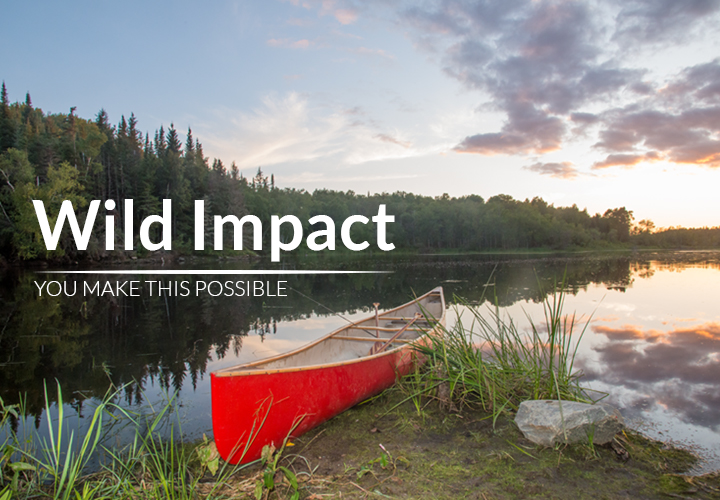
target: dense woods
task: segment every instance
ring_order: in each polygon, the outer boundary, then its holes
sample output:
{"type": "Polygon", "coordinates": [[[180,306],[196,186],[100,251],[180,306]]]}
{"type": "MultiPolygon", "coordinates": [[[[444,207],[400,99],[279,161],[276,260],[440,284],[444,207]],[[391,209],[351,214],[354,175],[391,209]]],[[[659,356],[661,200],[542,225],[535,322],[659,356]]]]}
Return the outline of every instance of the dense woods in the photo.
{"type": "MultiPolygon", "coordinates": [[[[189,127],[183,139],[173,123],[150,134],[141,132],[134,113],[114,126],[103,109],[91,120],[77,116],[73,107],[68,113],[48,114],[33,106],[29,93],[23,102],[10,102],[3,82],[0,115],[0,250],[8,260],[45,259],[92,259],[123,256],[123,250],[106,251],[104,242],[104,216],[99,215],[87,251],[78,253],[66,222],[57,251],[47,252],[31,200],[43,200],[53,228],[62,200],[72,200],[82,228],[89,200],[115,200],[115,239],[122,243],[125,218],[132,217],[135,229],[146,216],[160,213],[163,199],[172,199],[173,252],[193,253],[194,200],[205,200],[206,232],[212,227],[211,215],[256,215],[263,223],[263,250],[259,253],[269,253],[270,216],[293,214],[303,222],[306,234],[325,227],[308,226],[308,219],[319,214],[331,216],[337,226],[350,215],[374,216],[380,204],[386,204],[388,213],[395,216],[395,223],[388,225],[388,239],[398,249],[432,251],[447,249],[475,250],[562,249],[638,246],[711,248],[720,245],[720,228],[655,230],[652,221],[644,220],[635,225],[632,213],[623,206],[592,215],[576,206],[557,208],[538,197],[521,201],[504,194],[485,199],[475,195],[453,198],[446,195],[434,198],[402,192],[367,195],[347,191],[279,189],[272,176],[265,176],[260,167],[246,178],[233,162],[228,166],[218,159],[209,160],[189,127]],[[123,199],[134,199],[134,213],[124,213],[123,199]]],[[[353,240],[374,242],[376,234],[373,225],[353,225],[353,240]]],[[[225,252],[232,253],[232,225],[225,224],[225,252]]],[[[205,253],[213,253],[209,231],[205,253]]],[[[140,256],[148,252],[136,243],[135,248],[140,256]]],[[[245,251],[253,245],[246,238],[245,251]]]]}

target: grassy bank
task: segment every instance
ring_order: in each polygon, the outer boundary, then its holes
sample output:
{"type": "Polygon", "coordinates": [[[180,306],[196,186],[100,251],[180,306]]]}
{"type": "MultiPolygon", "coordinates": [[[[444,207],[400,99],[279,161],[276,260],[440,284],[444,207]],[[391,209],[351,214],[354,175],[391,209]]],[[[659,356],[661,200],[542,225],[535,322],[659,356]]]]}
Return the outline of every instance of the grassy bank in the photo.
{"type": "MultiPolygon", "coordinates": [[[[10,460],[3,456],[3,482],[0,499],[58,498],[77,499],[121,498],[162,499],[298,498],[303,499],[340,498],[471,498],[483,499],[540,498],[717,498],[720,493],[720,475],[697,477],[684,476],[697,460],[691,453],[651,441],[629,430],[618,436],[614,445],[594,446],[588,443],[544,449],[526,440],[513,423],[511,411],[494,416],[476,405],[466,405],[461,412],[449,411],[432,398],[423,399],[421,412],[407,395],[413,384],[394,388],[369,403],[359,405],[292,442],[282,452],[267,456],[267,461],[241,468],[229,466],[217,459],[212,446],[204,442],[182,444],[177,438],[178,427],[163,439],[152,425],[122,450],[112,450],[99,472],[84,474],[76,465],[89,457],[80,453],[49,460],[45,454],[36,460],[27,455],[10,460]]],[[[100,448],[92,449],[95,433],[90,433],[88,453],[102,453],[100,448]]],[[[4,448],[16,446],[22,443],[6,442],[4,448]]]]}

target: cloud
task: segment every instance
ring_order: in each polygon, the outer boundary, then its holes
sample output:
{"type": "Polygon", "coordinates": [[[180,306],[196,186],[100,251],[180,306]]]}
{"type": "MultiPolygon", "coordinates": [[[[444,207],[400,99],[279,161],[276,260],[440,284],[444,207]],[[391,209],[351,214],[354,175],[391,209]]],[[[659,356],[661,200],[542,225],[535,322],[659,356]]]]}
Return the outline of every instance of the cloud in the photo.
{"type": "Polygon", "coordinates": [[[602,51],[595,41],[603,36],[589,5],[578,2],[547,2],[513,1],[499,5],[495,2],[463,3],[440,3],[435,10],[425,12],[416,7],[406,13],[406,20],[416,28],[456,38],[444,51],[444,71],[470,88],[481,90],[489,94],[497,109],[506,113],[507,120],[500,131],[468,136],[456,146],[458,152],[486,154],[536,154],[560,149],[567,131],[566,114],[579,111],[579,107],[614,92],[638,78],[639,71],[620,68],[608,61],[599,62],[602,51]]]}
{"type": "Polygon", "coordinates": [[[311,26],[313,25],[313,21],[307,19],[294,17],[296,18],[291,18],[286,21],[287,24],[292,26],[305,27],[311,26]]]}
{"type": "Polygon", "coordinates": [[[614,39],[624,42],[676,42],[687,37],[689,32],[700,27],[698,23],[710,23],[712,16],[720,10],[720,0],[623,0],[621,9],[616,18],[617,22],[614,39]]]}
{"type": "Polygon", "coordinates": [[[354,107],[343,110],[343,113],[347,115],[363,115],[366,113],[365,112],[362,107],[358,106],[354,106],[354,107]]]}
{"type": "Polygon", "coordinates": [[[693,98],[710,103],[717,103],[720,99],[720,59],[716,59],[709,63],[696,65],[685,69],[681,74],[677,82],[667,90],[667,94],[673,92],[686,96],[690,94],[693,98]]]}
{"type": "Polygon", "coordinates": [[[634,389],[637,394],[650,401],[670,409],[682,416],[687,421],[704,425],[720,425],[720,387],[717,383],[720,378],[720,322],[709,322],[691,327],[674,329],[669,331],[648,330],[636,325],[628,325],[618,328],[601,325],[592,326],[594,333],[605,336],[608,342],[593,349],[600,355],[600,366],[585,370],[587,380],[601,380],[609,384],[626,386],[634,389]]]}
{"type": "Polygon", "coordinates": [[[306,39],[294,40],[285,38],[283,39],[273,39],[268,39],[267,44],[272,47],[278,47],[296,49],[307,49],[314,43],[306,39]]]}
{"type": "Polygon", "coordinates": [[[448,142],[418,141],[399,133],[389,134],[380,130],[380,126],[371,118],[363,108],[338,106],[336,110],[326,104],[313,106],[307,96],[296,92],[291,92],[283,95],[269,94],[263,98],[262,105],[249,112],[236,112],[224,111],[224,119],[234,125],[220,135],[198,127],[197,133],[203,136],[206,150],[225,158],[232,158],[241,170],[279,164],[296,164],[317,159],[327,159],[336,166],[355,165],[373,161],[414,157],[448,151],[448,142]],[[421,147],[414,146],[419,142],[423,143],[421,147]]]}
{"type": "Polygon", "coordinates": [[[636,165],[639,163],[649,161],[657,161],[661,159],[657,152],[651,151],[644,154],[612,154],[607,156],[605,160],[597,162],[593,165],[592,169],[600,169],[615,166],[623,166],[628,167],[636,165]]]}
{"type": "Polygon", "coordinates": [[[349,48],[345,49],[349,52],[358,54],[363,55],[378,56],[386,59],[393,60],[396,58],[393,55],[381,49],[373,49],[362,46],[361,47],[349,48]]]}
{"type": "Polygon", "coordinates": [[[336,19],[342,24],[345,25],[354,23],[358,17],[358,12],[354,9],[336,9],[333,14],[336,19]]]}
{"type": "Polygon", "coordinates": [[[599,133],[599,141],[594,145],[598,149],[613,153],[627,153],[623,155],[610,155],[606,161],[596,164],[594,168],[616,165],[631,165],[640,161],[657,159],[661,156],[671,162],[694,164],[720,168],[720,141],[717,136],[720,131],[720,84],[715,80],[720,74],[720,60],[709,63],[687,68],[648,102],[641,105],[635,104],[616,109],[609,110],[603,114],[603,129],[599,133]],[[614,162],[613,156],[618,159],[628,161],[614,162]]]}
{"type": "Polygon", "coordinates": [[[531,165],[523,167],[524,169],[542,174],[543,175],[548,175],[555,178],[566,179],[573,179],[578,176],[578,172],[571,162],[562,162],[560,163],[555,162],[551,163],[535,163],[531,165]]]}
{"type": "Polygon", "coordinates": [[[591,113],[583,112],[575,112],[570,114],[570,118],[573,122],[584,125],[588,125],[596,123],[601,119],[596,115],[591,113]]]}
{"type": "Polygon", "coordinates": [[[262,101],[262,105],[249,113],[239,113],[231,118],[234,128],[231,138],[222,138],[210,136],[205,142],[223,151],[233,151],[228,156],[236,158],[237,164],[241,169],[261,165],[269,165],[294,160],[303,161],[334,154],[341,150],[340,137],[346,121],[340,114],[333,114],[317,117],[309,107],[307,99],[299,93],[291,92],[284,96],[268,95],[262,101]]]}
{"type": "MultiPolygon", "coordinates": [[[[272,47],[299,49],[316,48],[332,48],[346,52],[366,56],[375,56],[394,61],[395,56],[380,48],[371,48],[363,46],[347,47],[333,39],[354,40],[362,40],[361,36],[351,33],[347,33],[337,28],[330,28],[314,40],[304,39],[296,40],[289,38],[273,38],[268,40],[267,44],[272,47]]],[[[291,1],[294,5],[310,10],[316,10],[319,17],[332,16],[342,25],[348,25],[357,21],[362,4],[355,6],[351,2],[340,0],[310,0],[301,2],[291,1]]],[[[313,24],[309,19],[294,17],[285,22],[292,26],[307,27],[313,24]]]]}
{"type": "Polygon", "coordinates": [[[504,154],[546,153],[560,148],[561,141],[566,129],[564,123],[558,118],[545,113],[529,103],[518,102],[510,104],[507,108],[509,120],[500,133],[485,133],[467,137],[453,149],[462,153],[476,153],[489,155],[504,154]]]}
{"type": "MultiPolygon", "coordinates": [[[[720,101],[720,64],[718,60],[683,69],[668,81],[659,81],[647,70],[630,61],[627,48],[642,49],[666,42],[683,45],[701,38],[703,29],[712,29],[720,11],[720,0],[691,0],[684,2],[669,0],[633,0],[604,3],[601,7],[590,2],[513,0],[504,2],[476,1],[432,1],[420,6],[415,5],[400,11],[400,22],[407,26],[417,45],[440,59],[444,72],[485,98],[488,104],[484,108],[504,113],[505,119],[499,128],[468,135],[454,147],[457,152],[490,155],[502,154],[517,155],[543,154],[563,148],[568,141],[584,139],[588,133],[597,134],[596,149],[609,154],[592,168],[630,167],[642,161],[662,159],[673,162],[718,166],[720,159],[718,136],[720,101]]],[[[541,161],[533,171],[547,174],[541,161]]]]}
{"type": "MultiPolygon", "coordinates": [[[[391,16],[394,28],[402,31],[449,76],[477,95],[480,102],[474,113],[499,112],[501,120],[481,129],[466,129],[455,137],[451,150],[465,154],[539,156],[563,149],[571,143],[586,143],[595,157],[586,164],[590,169],[631,168],[642,163],[662,161],[716,168],[720,165],[720,59],[679,68],[659,76],[659,66],[643,67],[644,61],[651,61],[665,45],[678,52],[705,40],[711,40],[720,15],[720,0],[612,0],[605,2],[578,2],[567,0],[429,0],[425,2],[388,2],[384,0],[302,0],[295,3],[346,25],[362,17],[391,16]]],[[[583,167],[538,159],[526,166],[529,171],[561,178],[574,178],[583,167]]],[[[397,57],[382,48],[357,47],[334,47],[341,51],[393,60],[397,57]]],[[[275,46],[315,49],[321,41],[273,39],[275,46]]],[[[377,141],[382,128],[368,120],[352,122],[356,128],[376,127],[370,137],[377,141]]]]}
{"type": "Polygon", "coordinates": [[[336,173],[328,174],[314,172],[304,172],[297,175],[285,176],[277,180],[291,185],[302,184],[314,184],[322,183],[323,185],[337,183],[341,184],[353,182],[379,182],[393,180],[401,180],[422,177],[420,174],[396,174],[374,175],[364,175],[360,176],[356,175],[344,176],[336,173]]]}
{"type": "Polygon", "coordinates": [[[410,142],[397,140],[398,139],[387,134],[382,133],[374,136],[378,140],[389,143],[398,145],[404,148],[409,148],[413,145],[410,142]]]}
{"type": "Polygon", "coordinates": [[[301,6],[306,9],[317,9],[320,16],[331,15],[340,23],[344,25],[352,24],[358,19],[359,13],[359,6],[355,6],[352,2],[333,0],[306,0],[302,1],[296,0],[289,0],[294,6],[301,6]]]}

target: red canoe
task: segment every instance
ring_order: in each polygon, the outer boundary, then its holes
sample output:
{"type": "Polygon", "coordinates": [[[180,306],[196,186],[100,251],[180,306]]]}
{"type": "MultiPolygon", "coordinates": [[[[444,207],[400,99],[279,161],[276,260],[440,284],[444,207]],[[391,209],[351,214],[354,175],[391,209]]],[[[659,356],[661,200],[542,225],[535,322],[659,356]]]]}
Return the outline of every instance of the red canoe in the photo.
{"type": "Polygon", "coordinates": [[[425,360],[412,347],[427,341],[427,335],[445,324],[445,304],[442,287],[438,287],[409,303],[345,326],[305,346],[285,354],[220,370],[211,374],[212,412],[214,438],[220,455],[231,463],[245,463],[258,459],[264,445],[271,444],[278,448],[286,437],[296,437],[394,384],[396,379],[407,374],[415,364],[425,360]],[[393,337],[397,338],[390,343],[386,343],[393,337]]]}

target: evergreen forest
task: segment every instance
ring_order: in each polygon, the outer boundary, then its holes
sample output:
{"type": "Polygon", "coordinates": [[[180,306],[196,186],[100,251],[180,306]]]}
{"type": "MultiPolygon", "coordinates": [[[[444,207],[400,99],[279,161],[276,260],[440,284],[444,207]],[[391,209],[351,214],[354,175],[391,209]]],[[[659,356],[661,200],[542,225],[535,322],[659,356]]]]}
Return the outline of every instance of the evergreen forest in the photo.
{"type": "MultiPolygon", "coordinates": [[[[538,197],[522,201],[503,194],[484,199],[479,195],[430,197],[404,192],[369,194],[321,189],[310,192],[302,189],[278,188],[272,175],[265,175],[260,165],[250,176],[244,176],[234,162],[227,165],[220,159],[209,160],[189,127],[183,138],[173,124],[151,134],[141,131],[134,113],[114,125],[102,108],[93,119],[80,118],[71,107],[68,113],[47,114],[33,105],[29,92],[24,101],[11,103],[3,81],[0,115],[0,254],[7,263],[28,260],[92,260],[129,257],[122,245],[126,217],[132,217],[135,229],[146,216],[161,213],[163,199],[172,199],[172,251],[178,254],[217,254],[209,243],[203,252],[193,251],[194,201],[203,199],[207,219],[214,215],[256,215],[262,223],[263,250],[255,253],[269,254],[270,216],[293,214],[303,222],[305,235],[325,227],[308,226],[308,219],[316,215],[329,215],[336,223],[336,230],[349,215],[375,216],[381,203],[387,206],[387,214],[395,216],[395,222],[388,225],[387,239],[397,250],[431,252],[451,250],[473,251],[558,250],[648,247],[659,248],[715,248],[720,246],[720,227],[656,229],[652,221],[644,220],[635,223],[632,211],[623,207],[609,208],[602,214],[591,214],[575,206],[557,207],[538,197]],[[57,250],[46,250],[32,200],[43,200],[52,228],[63,200],[71,200],[82,228],[90,200],[114,200],[118,203],[114,211],[116,251],[105,250],[103,209],[86,251],[79,252],[66,222],[57,250]],[[134,199],[133,213],[124,213],[123,199],[134,199]]],[[[375,242],[374,225],[353,225],[353,240],[375,242]]],[[[232,224],[225,224],[224,254],[234,254],[232,224]]],[[[134,255],[144,257],[149,253],[136,241],[134,255]]],[[[247,233],[243,253],[251,253],[252,244],[247,233]]]]}

